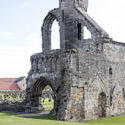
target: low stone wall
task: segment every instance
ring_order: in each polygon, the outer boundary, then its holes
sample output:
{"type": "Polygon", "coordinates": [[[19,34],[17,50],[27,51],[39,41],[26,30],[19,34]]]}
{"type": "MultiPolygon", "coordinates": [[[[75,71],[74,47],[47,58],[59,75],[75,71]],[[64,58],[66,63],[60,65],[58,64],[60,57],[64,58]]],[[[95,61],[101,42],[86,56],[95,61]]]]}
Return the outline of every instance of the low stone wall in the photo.
{"type": "Polygon", "coordinates": [[[13,104],[17,103],[18,102],[23,102],[25,99],[26,95],[26,91],[0,91],[0,104],[4,103],[13,104]]]}
{"type": "MultiPolygon", "coordinates": [[[[35,108],[37,107],[31,107],[27,105],[26,104],[26,91],[0,91],[0,112],[3,111],[18,112],[34,112],[43,111],[43,110],[42,106],[41,108],[39,107],[35,108]]],[[[46,89],[48,90],[44,90],[41,96],[41,98],[48,98],[52,99],[53,95],[53,93],[51,89],[46,89]]]]}
{"type": "Polygon", "coordinates": [[[25,112],[25,108],[23,104],[9,104],[5,103],[7,104],[0,104],[0,112],[4,111],[17,112],[25,112]]]}
{"type": "Polygon", "coordinates": [[[18,112],[25,112],[24,102],[26,95],[26,91],[0,91],[0,112],[3,111],[18,112]]]}

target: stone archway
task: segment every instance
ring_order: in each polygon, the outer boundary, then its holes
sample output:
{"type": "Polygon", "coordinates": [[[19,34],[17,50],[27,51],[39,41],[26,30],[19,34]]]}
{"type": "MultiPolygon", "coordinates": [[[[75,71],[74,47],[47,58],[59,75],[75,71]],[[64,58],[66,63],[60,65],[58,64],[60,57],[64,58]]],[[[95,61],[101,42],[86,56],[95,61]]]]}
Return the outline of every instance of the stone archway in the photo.
{"type": "Polygon", "coordinates": [[[50,11],[46,17],[45,16],[44,22],[42,26],[42,30],[41,28],[42,32],[42,45],[43,49],[42,47],[43,51],[45,51],[51,50],[51,33],[52,25],[56,19],[57,22],[59,22],[59,18],[58,14],[59,12],[58,11],[60,10],[56,9],[53,9],[55,10],[50,11]]]}
{"type": "Polygon", "coordinates": [[[30,100],[31,112],[33,112],[42,111],[43,109],[43,107],[41,105],[41,99],[40,98],[44,89],[46,86],[50,86],[51,87],[53,91],[54,101],[54,106],[51,112],[54,114],[56,113],[57,105],[57,94],[54,86],[52,82],[47,79],[42,77],[43,78],[40,78],[37,80],[36,81],[31,88],[30,91],[29,100],[30,98],[29,102],[30,100]]]}
{"type": "Polygon", "coordinates": [[[98,115],[101,119],[101,117],[106,117],[106,103],[107,105],[106,98],[106,94],[103,92],[99,94],[98,101],[98,115]]]}

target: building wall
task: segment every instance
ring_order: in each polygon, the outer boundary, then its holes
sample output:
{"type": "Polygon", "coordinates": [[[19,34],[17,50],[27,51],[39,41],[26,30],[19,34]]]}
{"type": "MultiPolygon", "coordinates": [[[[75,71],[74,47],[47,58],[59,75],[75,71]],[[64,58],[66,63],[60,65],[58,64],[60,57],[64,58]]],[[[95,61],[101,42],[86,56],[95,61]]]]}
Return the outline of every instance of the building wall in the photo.
{"type": "Polygon", "coordinates": [[[43,25],[41,29],[42,31],[42,43],[43,53],[34,54],[31,58],[31,63],[32,67],[28,75],[27,84],[27,104],[30,106],[31,110],[38,109],[39,105],[39,96],[44,87],[49,84],[52,88],[54,92],[55,96],[55,101],[54,110],[59,120],[72,121],[79,121],[97,119],[103,117],[121,114],[125,111],[124,104],[125,96],[124,80],[125,68],[125,58],[124,54],[125,50],[125,44],[114,42],[104,30],[86,13],[88,5],[88,0],[60,0],[59,3],[60,7],[49,12],[47,16],[45,17],[43,25]],[[51,50],[51,27],[55,19],[59,22],[60,32],[60,50],[51,50]],[[84,27],[86,27],[91,34],[91,39],[84,39],[84,27]]]}
{"type": "Polygon", "coordinates": [[[99,45],[95,44],[90,44],[96,49],[90,49],[89,51],[79,50],[75,52],[77,53],[72,53],[68,62],[70,62],[69,67],[70,68],[66,68],[66,75],[64,75],[64,80],[63,78],[65,85],[62,87],[64,87],[66,92],[62,91],[59,92],[63,95],[62,96],[61,100],[63,100],[63,96],[64,98],[63,105],[60,105],[59,112],[59,116],[57,116],[63,120],[72,121],[90,120],[94,119],[98,119],[100,117],[100,113],[102,116],[104,112],[103,110],[100,111],[99,103],[104,100],[105,96],[105,102],[102,102],[102,108],[105,108],[105,115],[101,117],[116,115],[120,114],[125,113],[125,84],[124,80],[125,76],[124,77],[125,72],[124,53],[125,49],[124,44],[118,44],[114,42],[108,43],[103,42],[105,43],[100,43],[99,45]],[[102,97],[101,101],[99,97],[103,93],[106,95],[102,97]],[[65,110],[66,108],[65,113],[60,114],[64,108],[65,110]],[[66,97],[61,93],[66,93],[67,91],[67,97],[66,97]],[[103,103],[105,103],[104,105],[103,107],[103,103]]]}
{"type": "Polygon", "coordinates": [[[110,96],[111,95],[113,99],[112,100],[112,104],[110,108],[109,110],[108,108],[107,115],[109,115],[120,114],[124,112],[125,112],[125,95],[124,91],[125,87],[125,74],[124,76],[125,72],[125,44],[114,42],[115,43],[107,43],[104,45],[105,51],[104,49],[104,54],[106,59],[109,63],[109,67],[113,68],[112,69],[112,75],[109,75],[108,80],[108,82],[110,90],[115,90],[112,92],[110,92],[110,96]]]}
{"type": "Polygon", "coordinates": [[[22,79],[16,82],[18,86],[19,86],[21,90],[26,90],[26,77],[22,77],[24,78],[20,78],[22,79]]]}
{"type": "MultiPolygon", "coordinates": [[[[31,59],[32,67],[28,77],[28,89],[32,88],[35,84],[38,79],[44,78],[50,82],[53,89],[54,87],[54,93],[56,93],[56,101],[55,110],[57,115],[57,119],[61,120],[70,121],[79,121],[97,119],[101,117],[110,116],[125,113],[125,75],[124,77],[125,71],[125,64],[124,53],[125,49],[124,44],[118,44],[112,41],[108,42],[104,41],[96,42],[90,41],[92,42],[84,43],[87,49],[74,49],[62,51],[58,50],[54,51],[54,50],[47,53],[40,53],[32,56],[31,59]]],[[[45,83],[41,81],[41,86],[45,83]]],[[[30,91],[29,95],[33,93],[33,91],[30,91]]],[[[32,101],[34,100],[29,100],[32,101]]]]}

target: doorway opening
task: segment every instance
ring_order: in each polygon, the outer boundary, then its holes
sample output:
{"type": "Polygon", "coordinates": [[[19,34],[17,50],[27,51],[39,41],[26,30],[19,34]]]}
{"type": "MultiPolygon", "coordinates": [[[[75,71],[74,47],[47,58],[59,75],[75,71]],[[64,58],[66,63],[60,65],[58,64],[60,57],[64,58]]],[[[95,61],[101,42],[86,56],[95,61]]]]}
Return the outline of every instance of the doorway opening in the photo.
{"type": "Polygon", "coordinates": [[[48,111],[55,112],[57,107],[57,103],[55,87],[49,80],[43,77],[41,77],[41,78],[37,80],[33,86],[32,90],[30,91],[32,91],[31,94],[32,92],[31,97],[31,104],[33,108],[34,106],[34,110],[37,111],[41,112],[44,111],[48,111]]]}
{"type": "Polygon", "coordinates": [[[52,89],[48,84],[43,90],[41,96],[40,95],[40,100],[41,106],[42,106],[44,111],[49,111],[53,110],[54,106],[54,94],[52,89]]]}
{"type": "Polygon", "coordinates": [[[98,101],[98,108],[99,112],[97,113],[99,113],[99,117],[104,118],[102,117],[106,117],[106,102],[107,104],[106,99],[106,94],[103,92],[99,94],[98,101]]]}

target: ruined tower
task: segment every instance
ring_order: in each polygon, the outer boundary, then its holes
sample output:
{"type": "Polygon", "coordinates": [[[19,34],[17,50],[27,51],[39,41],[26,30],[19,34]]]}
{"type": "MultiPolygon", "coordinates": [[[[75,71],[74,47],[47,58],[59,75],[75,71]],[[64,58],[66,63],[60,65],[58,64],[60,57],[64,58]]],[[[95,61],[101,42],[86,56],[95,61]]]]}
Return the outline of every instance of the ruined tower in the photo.
{"type": "Polygon", "coordinates": [[[125,44],[116,42],[112,40],[109,36],[87,13],[88,4],[88,0],[59,0],[59,8],[51,10],[45,18],[43,25],[41,29],[42,33],[42,48],[43,52],[35,54],[31,56],[31,69],[29,72],[27,80],[27,101],[28,111],[33,112],[40,110],[40,102],[39,98],[45,86],[50,85],[54,93],[54,108],[52,112],[56,115],[58,120],[75,121],[79,121],[95,119],[108,116],[124,113],[125,111],[125,57],[125,44]],[[54,20],[58,21],[60,29],[60,49],[54,50],[51,49],[51,29],[54,20]],[[84,34],[84,30],[85,26],[91,34],[91,39],[85,39],[84,34]]]}
{"type": "Polygon", "coordinates": [[[54,20],[56,20],[59,22],[60,30],[60,39],[61,37],[60,44],[60,48],[64,50],[65,49],[75,49],[80,47],[81,43],[80,41],[84,39],[84,27],[88,27],[86,28],[91,32],[92,38],[96,38],[96,37],[100,38],[104,37],[108,37],[107,33],[100,28],[86,13],[88,5],[88,0],[60,0],[59,4],[59,8],[53,10],[49,12],[44,21],[44,23],[42,27],[42,31],[43,47],[43,52],[44,50],[46,51],[51,50],[51,27],[54,20]]]}

